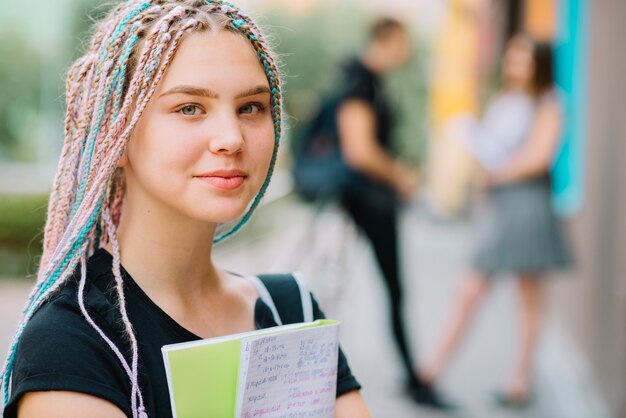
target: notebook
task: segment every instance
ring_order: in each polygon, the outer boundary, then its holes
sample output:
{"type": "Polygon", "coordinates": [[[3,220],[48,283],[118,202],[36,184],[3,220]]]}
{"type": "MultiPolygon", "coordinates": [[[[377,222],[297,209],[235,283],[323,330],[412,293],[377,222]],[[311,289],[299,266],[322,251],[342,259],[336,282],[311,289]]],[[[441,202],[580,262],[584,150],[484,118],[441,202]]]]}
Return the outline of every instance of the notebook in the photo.
{"type": "Polygon", "coordinates": [[[307,417],[332,418],[334,414],[338,358],[338,321],[324,319],[312,322],[292,324],[215,338],[163,346],[162,351],[167,377],[173,417],[178,418],[248,418],[307,417]]]}

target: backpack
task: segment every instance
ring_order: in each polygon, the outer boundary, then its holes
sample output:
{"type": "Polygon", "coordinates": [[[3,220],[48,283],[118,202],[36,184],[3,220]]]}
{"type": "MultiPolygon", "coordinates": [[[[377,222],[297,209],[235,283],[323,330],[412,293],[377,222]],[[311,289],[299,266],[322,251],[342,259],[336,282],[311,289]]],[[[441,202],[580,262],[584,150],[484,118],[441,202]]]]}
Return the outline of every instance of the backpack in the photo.
{"type": "Polygon", "coordinates": [[[303,322],[312,322],[314,319],[313,298],[307,288],[305,281],[297,272],[293,274],[268,274],[255,276],[251,277],[254,281],[259,280],[261,285],[256,285],[257,290],[261,299],[270,309],[277,325],[280,325],[303,322]]]}
{"type": "Polygon", "coordinates": [[[351,173],[342,156],[339,140],[336,114],[340,100],[337,96],[325,100],[316,116],[306,127],[301,135],[297,139],[292,170],[296,192],[307,201],[325,202],[339,200],[350,183],[351,173]]]}

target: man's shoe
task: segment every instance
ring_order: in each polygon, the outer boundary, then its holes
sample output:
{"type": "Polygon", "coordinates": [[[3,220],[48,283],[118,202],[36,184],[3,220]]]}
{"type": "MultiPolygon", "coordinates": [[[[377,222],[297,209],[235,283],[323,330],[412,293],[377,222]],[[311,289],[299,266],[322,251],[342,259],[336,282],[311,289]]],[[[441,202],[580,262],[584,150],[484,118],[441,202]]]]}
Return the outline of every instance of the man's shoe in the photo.
{"type": "Polygon", "coordinates": [[[417,383],[410,383],[407,389],[409,395],[414,402],[421,406],[428,407],[442,411],[452,412],[458,409],[458,407],[444,398],[439,391],[437,391],[431,384],[417,383]]]}

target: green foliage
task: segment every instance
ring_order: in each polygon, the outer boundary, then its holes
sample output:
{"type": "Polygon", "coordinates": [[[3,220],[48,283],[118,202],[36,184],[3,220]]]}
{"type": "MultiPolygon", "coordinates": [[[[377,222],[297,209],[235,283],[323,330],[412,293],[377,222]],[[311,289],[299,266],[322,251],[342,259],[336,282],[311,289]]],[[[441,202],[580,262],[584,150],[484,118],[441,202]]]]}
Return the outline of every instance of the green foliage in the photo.
{"type": "Polygon", "coordinates": [[[23,276],[34,273],[35,263],[41,253],[41,243],[47,207],[47,196],[12,196],[2,195],[0,199],[0,276],[23,276]]]}
{"type": "Polygon", "coordinates": [[[44,225],[47,207],[47,196],[5,196],[0,196],[0,243],[7,244],[27,244],[40,233],[44,225]]]}
{"type": "Polygon", "coordinates": [[[39,107],[39,98],[41,87],[41,66],[39,53],[31,47],[21,35],[12,30],[0,31],[0,86],[0,160],[27,160],[30,153],[28,148],[32,145],[28,139],[32,134],[32,126],[39,107]]]}
{"type": "Polygon", "coordinates": [[[115,3],[107,1],[103,2],[100,0],[77,0],[72,3],[70,14],[71,15],[70,24],[70,34],[74,47],[71,61],[75,60],[87,51],[89,47],[89,42],[94,31],[94,23],[99,21],[106,16],[109,10],[115,3]]]}
{"type": "MultiPolygon", "coordinates": [[[[323,7],[323,1],[311,15],[301,16],[291,14],[284,9],[269,10],[265,17],[261,16],[262,25],[274,40],[275,50],[281,58],[285,93],[285,108],[288,115],[287,139],[292,142],[315,114],[323,98],[329,95],[339,83],[341,66],[350,57],[358,54],[365,43],[369,23],[373,18],[350,2],[339,2],[331,9],[323,7]]],[[[388,82],[392,100],[397,110],[395,117],[397,122],[392,145],[398,153],[413,162],[418,162],[423,154],[426,132],[426,93],[423,66],[423,47],[415,41],[415,59],[402,71],[389,77],[388,82]]]]}
{"type": "MultiPolygon", "coordinates": [[[[59,39],[53,39],[50,45],[64,46],[50,53],[41,45],[43,34],[51,31],[29,31],[29,25],[13,24],[13,20],[23,19],[20,6],[5,11],[14,19],[7,18],[7,23],[0,26],[0,161],[32,161],[42,157],[37,152],[42,135],[42,126],[49,131],[43,136],[54,136],[56,140],[61,140],[64,105],[63,98],[65,71],[73,60],[83,53],[85,45],[79,44],[79,39],[87,39],[93,19],[101,17],[111,4],[103,5],[97,0],[75,0],[71,2],[56,2],[56,7],[67,8],[68,23],[50,19],[41,24],[56,26],[59,25],[64,29],[56,32],[59,39]],[[72,45],[72,49],[65,48],[67,44],[72,45]]],[[[33,19],[42,19],[41,13],[33,15],[33,19]]]]}
{"type": "Polygon", "coordinates": [[[335,10],[331,13],[327,8],[317,7],[311,15],[302,16],[290,14],[287,10],[280,8],[268,10],[266,16],[260,19],[262,26],[269,37],[280,60],[285,98],[286,121],[288,128],[286,133],[289,138],[297,137],[300,130],[316,113],[323,98],[330,93],[339,80],[339,68],[348,56],[357,51],[362,39],[364,18],[356,10],[348,10],[348,4],[338,4],[339,10],[335,10]]]}
{"type": "Polygon", "coordinates": [[[396,153],[412,164],[419,164],[423,162],[426,152],[428,128],[428,90],[424,71],[422,67],[425,48],[417,46],[414,61],[410,63],[408,67],[390,77],[387,83],[392,96],[393,104],[397,110],[394,116],[396,123],[393,135],[393,148],[396,153]]]}

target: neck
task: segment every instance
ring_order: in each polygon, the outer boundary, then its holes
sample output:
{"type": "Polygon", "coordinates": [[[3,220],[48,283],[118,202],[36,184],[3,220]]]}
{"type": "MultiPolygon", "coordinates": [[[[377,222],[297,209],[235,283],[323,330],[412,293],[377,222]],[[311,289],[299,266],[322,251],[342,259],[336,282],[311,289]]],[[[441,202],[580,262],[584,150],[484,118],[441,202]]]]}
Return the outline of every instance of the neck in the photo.
{"type": "Polygon", "coordinates": [[[522,82],[509,80],[506,87],[510,91],[520,92],[525,93],[531,95],[533,94],[533,89],[531,84],[529,83],[522,82]]]}
{"type": "Polygon", "coordinates": [[[369,70],[376,74],[382,74],[387,71],[383,61],[380,56],[382,54],[377,45],[372,45],[361,55],[361,60],[365,67],[369,70]]]}
{"type": "Polygon", "coordinates": [[[149,209],[133,207],[132,201],[127,201],[120,223],[117,236],[120,248],[121,263],[143,290],[154,300],[178,300],[182,303],[189,303],[195,296],[216,292],[221,286],[221,278],[211,260],[212,241],[216,225],[184,217],[175,211],[156,205],[149,209]]]}

